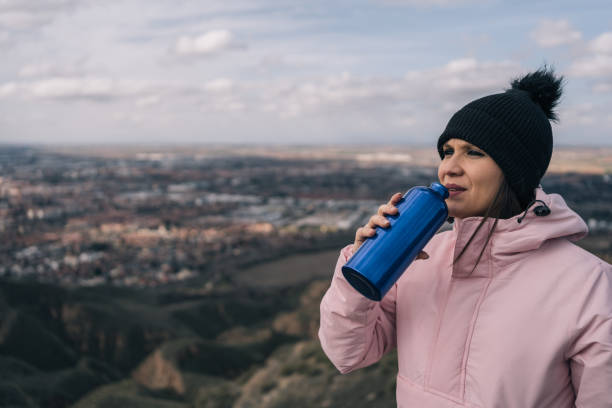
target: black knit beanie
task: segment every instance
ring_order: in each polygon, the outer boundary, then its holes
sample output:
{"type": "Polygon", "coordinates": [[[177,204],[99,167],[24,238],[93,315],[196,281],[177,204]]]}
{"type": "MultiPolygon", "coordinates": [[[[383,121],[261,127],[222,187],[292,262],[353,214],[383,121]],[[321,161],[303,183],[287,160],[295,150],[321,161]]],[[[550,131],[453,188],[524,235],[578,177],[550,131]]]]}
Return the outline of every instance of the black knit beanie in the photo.
{"type": "Polygon", "coordinates": [[[453,115],[439,139],[436,148],[443,159],[443,144],[452,138],[462,139],[484,150],[502,170],[509,185],[517,195],[523,208],[527,205],[546,170],[551,158],[553,142],[550,120],[556,121],[557,117],[553,110],[561,96],[563,77],[556,78],[552,70],[545,67],[511,82],[511,88],[502,93],[486,96],[469,103],[453,115]]]}

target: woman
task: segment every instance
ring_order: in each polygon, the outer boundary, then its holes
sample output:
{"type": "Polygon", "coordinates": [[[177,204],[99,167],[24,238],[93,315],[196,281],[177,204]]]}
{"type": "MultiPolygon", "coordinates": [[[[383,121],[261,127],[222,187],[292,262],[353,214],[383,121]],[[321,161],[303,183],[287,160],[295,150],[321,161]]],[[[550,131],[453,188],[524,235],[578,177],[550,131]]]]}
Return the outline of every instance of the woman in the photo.
{"type": "Polygon", "coordinates": [[[587,234],[587,224],[556,194],[546,194],[538,185],[548,166],[552,151],[551,120],[557,119],[553,110],[561,94],[561,81],[551,70],[544,68],[512,82],[512,89],[472,101],[453,116],[436,144],[442,160],[438,170],[439,181],[451,190],[447,202],[454,229],[435,235],[380,303],[369,300],[354,290],[342,276],[341,267],[368,236],[374,235],[376,227],[388,227],[387,215],[396,214],[400,193],[394,195],[356,234],[355,243],[342,249],[330,287],[321,302],[320,341],[325,352],[342,374],[374,363],[395,346],[398,352],[397,401],[399,407],[493,407],[516,408],[612,407],[612,266],[572,243],[587,234]]]}

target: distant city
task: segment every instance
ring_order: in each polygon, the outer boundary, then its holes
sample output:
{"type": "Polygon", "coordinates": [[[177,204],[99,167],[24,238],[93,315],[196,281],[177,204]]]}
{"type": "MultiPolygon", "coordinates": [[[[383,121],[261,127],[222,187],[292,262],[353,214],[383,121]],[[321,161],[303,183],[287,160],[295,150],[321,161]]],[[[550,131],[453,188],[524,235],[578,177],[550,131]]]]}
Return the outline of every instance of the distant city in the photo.
{"type": "MultiPolygon", "coordinates": [[[[351,241],[355,230],[393,193],[436,181],[436,154],[429,149],[307,148],[218,147],[209,149],[119,148],[46,148],[7,146],[0,148],[0,276],[77,286],[111,285],[145,287],[156,286],[204,276],[210,289],[227,279],[224,269],[272,259],[288,253],[336,248],[351,241]]],[[[588,243],[603,257],[611,255],[610,232],[612,228],[612,152],[590,149],[562,149],[554,158],[543,185],[547,192],[559,192],[588,223],[592,237],[588,243]]]]}

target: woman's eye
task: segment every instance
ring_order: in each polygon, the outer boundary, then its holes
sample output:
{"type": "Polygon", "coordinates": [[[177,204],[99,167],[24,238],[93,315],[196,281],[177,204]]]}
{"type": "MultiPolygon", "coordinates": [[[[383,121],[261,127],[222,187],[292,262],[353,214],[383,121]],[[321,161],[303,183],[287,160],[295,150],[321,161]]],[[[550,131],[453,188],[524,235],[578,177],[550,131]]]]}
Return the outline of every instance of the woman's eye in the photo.
{"type": "Polygon", "coordinates": [[[478,151],[474,150],[472,150],[468,151],[469,156],[470,155],[477,156],[484,156],[484,154],[478,151]]]}
{"type": "Polygon", "coordinates": [[[451,149],[447,149],[443,150],[443,156],[448,156],[453,154],[453,150],[451,149]]]}

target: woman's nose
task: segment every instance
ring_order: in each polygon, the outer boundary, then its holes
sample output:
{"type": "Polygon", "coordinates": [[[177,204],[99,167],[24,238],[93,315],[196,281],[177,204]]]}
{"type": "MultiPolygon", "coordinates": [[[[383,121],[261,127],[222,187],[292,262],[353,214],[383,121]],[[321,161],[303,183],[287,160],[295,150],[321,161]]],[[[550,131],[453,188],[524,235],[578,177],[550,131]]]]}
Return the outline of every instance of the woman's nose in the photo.
{"type": "Polygon", "coordinates": [[[459,161],[459,160],[452,156],[446,158],[441,162],[439,170],[440,175],[442,180],[445,175],[452,176],[457,176],[462,174],[463,170],[459,161]]]}

